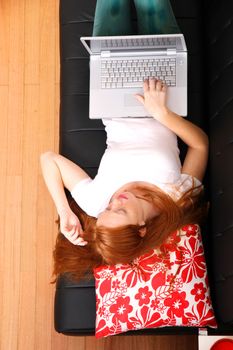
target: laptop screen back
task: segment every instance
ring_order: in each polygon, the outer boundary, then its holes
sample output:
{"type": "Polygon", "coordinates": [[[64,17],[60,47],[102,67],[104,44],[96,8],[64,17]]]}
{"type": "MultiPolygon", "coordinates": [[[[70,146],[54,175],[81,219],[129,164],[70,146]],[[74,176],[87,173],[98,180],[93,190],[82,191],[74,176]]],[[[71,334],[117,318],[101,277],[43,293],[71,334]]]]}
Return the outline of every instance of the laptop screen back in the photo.
{"type": "Polygon", "coordinates": [[[153,36],[155,35],[141,36],[136,36],[114,37],[95,37],[83,38],[88,47],[92,54],[99,54],[103,51],[112,51],[117,50],[115,51],[124,50],[144,50],[142,49],[151,50],[175,49],[178,51],[184,50],[181,36],[173,35],[170,34],[169,36],[165,35],[161,35],[153,36]]]}

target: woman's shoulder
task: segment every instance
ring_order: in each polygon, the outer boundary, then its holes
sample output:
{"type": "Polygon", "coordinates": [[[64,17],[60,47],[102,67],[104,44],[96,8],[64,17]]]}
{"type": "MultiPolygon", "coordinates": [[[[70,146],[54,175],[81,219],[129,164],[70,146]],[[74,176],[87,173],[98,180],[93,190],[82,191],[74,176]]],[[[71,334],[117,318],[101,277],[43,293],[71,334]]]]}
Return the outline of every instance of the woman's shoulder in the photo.
{"type": "Polygon", "coordinates": [[[165,183],[160,186],[161,189],[168,194],[175,200],[177,200],[187,191],[192,188],[199,188],[203,186],[200,180],[188,174],[182,173],[181,173],[179,178],[173,183],[165,183]]]}
{"type": "Polygon", "coordinates": [[[178,185],[184,186],[185,191],[187,187],[187,190],[192,187],[194,188],[200,186],[202,186],[202,182],[200,180],[193,176],[185,173],[181,173],[180,178],[178,182],[178,185]]]}

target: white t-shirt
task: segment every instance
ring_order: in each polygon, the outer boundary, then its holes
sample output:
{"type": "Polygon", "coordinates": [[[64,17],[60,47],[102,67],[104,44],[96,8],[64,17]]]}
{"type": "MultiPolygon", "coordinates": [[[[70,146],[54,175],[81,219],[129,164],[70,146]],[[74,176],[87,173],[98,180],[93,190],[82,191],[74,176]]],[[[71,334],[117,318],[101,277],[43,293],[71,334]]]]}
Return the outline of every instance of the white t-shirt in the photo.
{"type": "Polygon", "coordinates": [[[125,184],[138,181],[146,182],[157,186],[176,200],[187,190],[192,187],[194,181],[194,186],[201,185],[200,181],[187,174],[181,174],[181,164],[179,156],[179,151],[177,143],[177,136],[162,124],[151,118],[115,118],[115,119],[102,120],[106,128],[107,138],[107,147],[101,160],[97,175],[94,179],[88,178],[81,181],[75,186],[71,192],[72,196],[79,206],[89,215],[96,217],[106,208],[113,194],[125,184]]]}

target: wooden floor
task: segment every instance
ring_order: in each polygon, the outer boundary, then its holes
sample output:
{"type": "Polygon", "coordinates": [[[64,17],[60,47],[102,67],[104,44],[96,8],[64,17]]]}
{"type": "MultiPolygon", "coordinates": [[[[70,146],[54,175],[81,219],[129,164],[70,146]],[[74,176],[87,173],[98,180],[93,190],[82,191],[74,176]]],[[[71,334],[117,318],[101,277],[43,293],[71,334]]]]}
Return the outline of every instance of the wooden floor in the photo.
{"type": "Polygon", "coordinates": [[[58,26],[58,0],[0,0],[0,105],[1,115],[0,140],[1,144],[0,161],[0,191],[1,195],[0,208],[0,324],[0,350],[71,350],[124,349],[163,350],[197,350],[197,337],[137,337],[112,337],[97,341],[94,337],[69,337],[55,333],[53,322],[53,309],[54,285],[50,285],[52,266],[52,252],[56,235],[56,213],[43,182],[39,165],[39,154],[46,150],[58,150],[59,110],[59,49],[58,26]]]}

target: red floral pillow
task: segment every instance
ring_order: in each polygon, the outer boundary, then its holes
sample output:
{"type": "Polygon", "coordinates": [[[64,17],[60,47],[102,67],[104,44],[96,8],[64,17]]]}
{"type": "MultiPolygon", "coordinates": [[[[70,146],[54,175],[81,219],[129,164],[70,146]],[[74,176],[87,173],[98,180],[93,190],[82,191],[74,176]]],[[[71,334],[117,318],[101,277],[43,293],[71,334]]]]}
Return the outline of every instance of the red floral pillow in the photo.
{"type": "Polygon", "coordinates": [[[152,250],[139,258],[134,260],[133,264],[118,264],[114,266],[103,266],[96,268],[94,272],[96,283],[96,337],[99,338],[128,331],[149,328],[171,326],[184,326],[201,327],[206,326],[217,327],[211,303],[203,248],[199,225],[189,225],[170,235],[166,242],[158,249],[152,250]]]}

